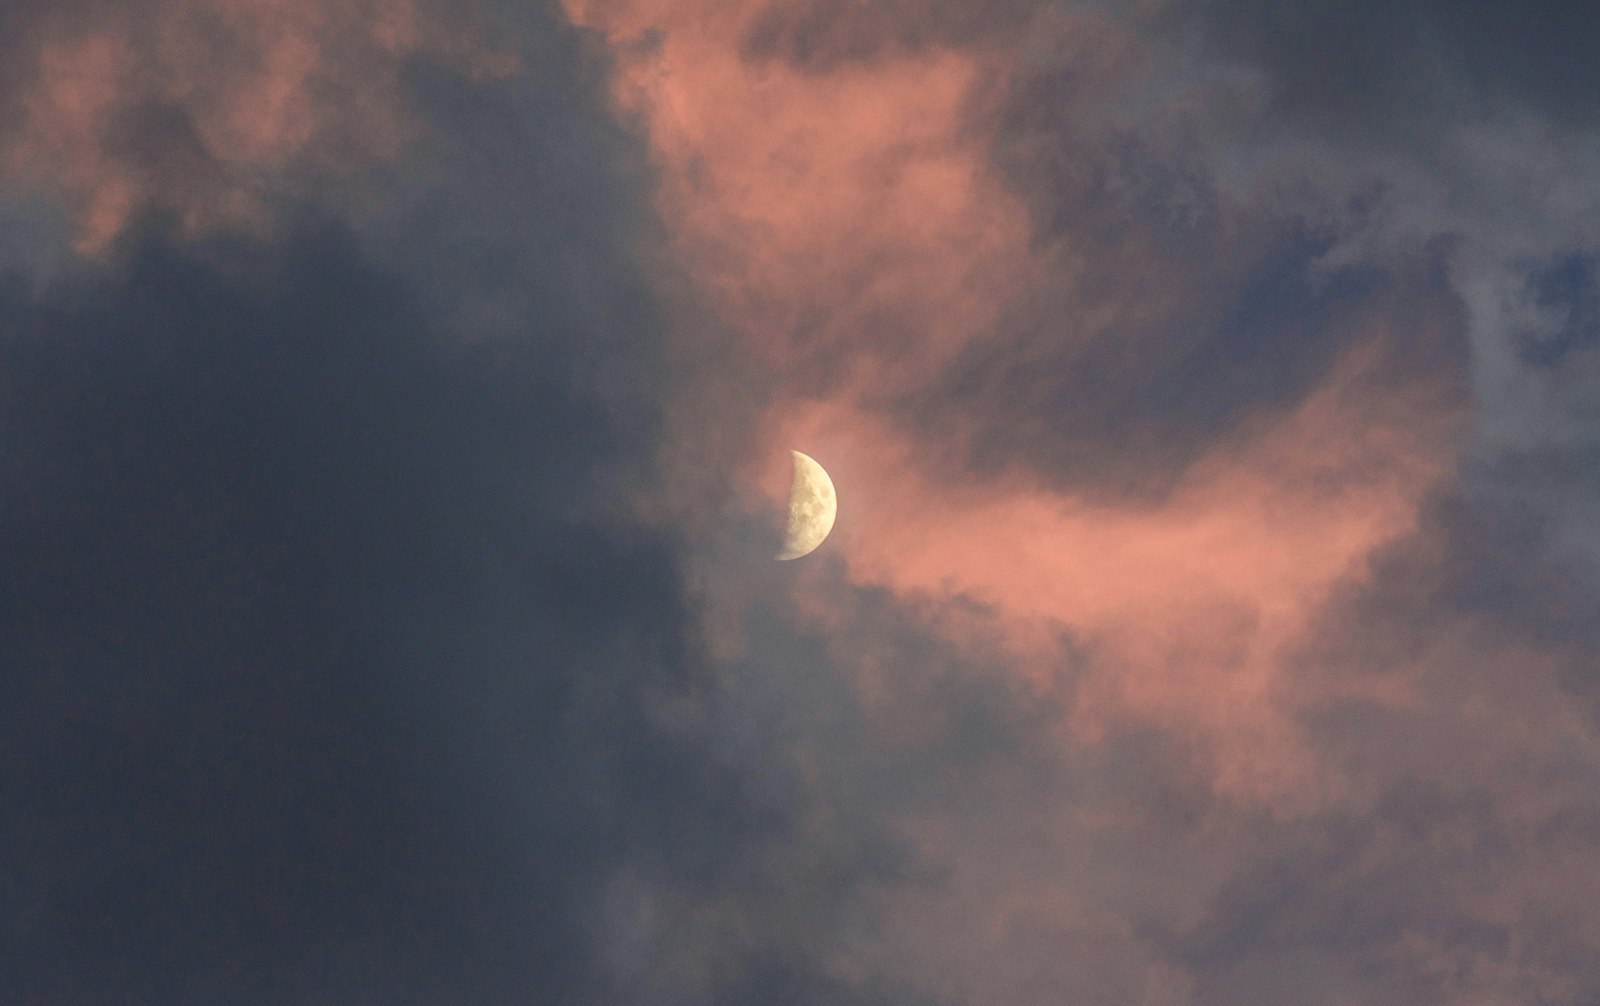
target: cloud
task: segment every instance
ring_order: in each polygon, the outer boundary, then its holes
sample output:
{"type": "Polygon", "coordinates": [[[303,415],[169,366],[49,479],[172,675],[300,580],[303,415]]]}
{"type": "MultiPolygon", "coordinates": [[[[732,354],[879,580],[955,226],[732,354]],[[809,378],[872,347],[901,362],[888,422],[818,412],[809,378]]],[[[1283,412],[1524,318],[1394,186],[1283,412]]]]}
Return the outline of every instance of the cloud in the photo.
{"type": "Polygon", "coordinates": [[[1001,302],[1025,283],[1027,219],[992,178],[976,140],[955,134],[979,66],[956,50],[892,58],[871,66],[818,77],[777,61],[749,64],[736,45],[751,18],[747,9],[726,7],[701,31],[668,30],[679,19],[701,17],[694,4],[577,9],[579,23],[590,17],[619,46],[618,98],[643,116],[662,174],[659,204],[678,247],[730,326],[750,336],[765,359],[814,392],[840,384],[903,392],[995,320],[1001,302]],[[739,103],[717,100],[730,90],[743,95],[739,103]]]}
{"type": "Polygon", "coordinates": [[[1562,121],[1592,127],[1591,107],[1577,97],[1600,84],[1583,52],[1593,40],[1594,24],[1578,3],[1554,3],[1537,12],[1481,2],[1462,5],[1423,0],[1400,4],[1334,4],[1311,2],[1284,7],[1245,0],[1189,8],[1174,21],[1201,32],[1215,58],[1245,60],[1261,68],[1271,80],[1276,110],[1363,142],[1406,143],[1412,126],[1457,126],[1470,105],[1520,104],[1562,121]]]}
{"type": "Polygon", "coordinates": [[[720,554],[706,560],[721,644],[765,688],[790,697],[773,743],[834,799],[829,834],[882,831],[903,842],[904,872],[863,886],[854,921],[823,959],[856,983],[887,976],[949,1002],[1038,1003],[1072,997],[1141,1002],[1580,1002],[1594,990],[1592,915],[1565,886],[1574,862],[1589,854],[1594,727],[1582,697],[1593,652],[1572,548],[1555,535],[1592,513],[1572,464],[1588,457],[1584,266],[1592,245],[1591,136],[1522,58],[1486,59],[1495,32],[1523,39],[1533,23],[1475,8],[1457,25],[1427,4],[1337,12],[1314,5],[1065,4],[950,10],[917,21],[921,7],[677,2],[573,3],[566,10],[612,45],[615,99],[651,145],[660,215],[700,298],[745,345],[739,363],[771,390],[746,454],[801,447],[826,464],[840,488],[841,516],[824,554],[781,584],[720,554]],[[783,682],[802,673],[844,682],[867,726],[825,719],[842,700],[794,697],[783,682]],[[826,654],[792,666],[793,632],[827,641],[826,654]],[[950,728],[968,708],[1028,711],[979,719],[972,736],[950,728]],[[910,779],[884,746],[916,749],[910,779]]]}
{"type": "MultiPolygon", "coordinates": [[[[2,290],[0,554],[7,765],[0,779],[8,905],[4,986],[32,1002],[192,1001],[613,1002],[619,986],[597,950],[598,899],[614,873],[638,857],[691,884],[767,828],[741,793],[739,776],[703,744],[708,673],[677,532],[648,518],[662,388],[661,315],[633,261],[642,218],[623,155],[628,141],[598,113],[569,36],[544,23],[545,89],[441,75],[420,81],[408,114],[440,114],[441,171],[374,212],[305,199],[265,227],[192,234],[181,213],[144,212],[107,246],[36,284],[9,277],[2,290]]],[[[785,962],[794,982],[809,981],[806,959],[785,962]]]]}
{"type": "Polygon", "coordinates": [[[643,827],[658,838],[694,821],[680,816],[717,788],[717,770],[651,722],[651,697],[687,688],[695,669],[672,542],[605,505],[596,469],[638,456],[605,405],[560,381],[558,361],[583,331],[532,323],[519,345],[500,344],[496,365],[444,342],[394,279],[375,272],[337,228],[313,227],[280,247],[175,249],[164,236],[143,236],[117,250],[115,266],[80,274],[35,303],[8,296],[5,542],[9,856],[16,930],[4,963],[8,986],[35,1002],[229,997],[261,1002],[324,996],[415,1002],[557,993],[581,1001],[597,988],[580,944],[587,880],[643,827]],[[653,793],[681,772],[710,774],[664,804],[653,793]]]}
{"type": "Polygon", "coordinates": [[[444,17],[424,5],[327,4],[294,0],[263,5],[214,0],[158,0],[152,3],[107,7],[91,4],[21,8],[8,35],[13,66],[0,98],[15,124],[0,147],[0,181],[61,196],[72,207],[80,250],[101,251],[142,210],[154,204],[173,213],[191,234],[218,226],[265,226],[269,202],[284,198],[287,179],[339,178],[369,164],[398,156],[419,128],[409,115],[404,72],[417,60],[449,62],[465,74],[504,75],[515,61],[482,45],[470,18],[444,17]]]}
{"type": "MultiPolygon", "coordinates": [[[[1331,242],[1289,221],[1257,218],[1190,164],[1197,217],[1176,216],[1179,189],[1139,136],[1064,124],[1007,104],[1037,97],[1029,71],[983,45],[890,46],[824,65],[752,56],[740,41],[775,17],[761,4],[721,6],[705,31],[676,28],[693,4],[639,4],[620,9],[573,8],[605,31],[618,49],[617,98],[640,115],[663,175],[657,198],[678,252],[709,304],[782,382],[759,445],[807,444],[853,492],[834,538],[853,581],[913,597],[969,598],[990,607],[1020,640],[1065,633],[1105,651],[1107,701],[1167,723],[1198,719],[1207,734],[1258,752],[1256,767],[1289,761],[1271,701],[1278,657],[1335,583],[1362,575],[1367,555],[1412,527],[1419,500],[1450,468],[1461,381],[1449,358],[1459,312],[1424,256],[1404,271],[1318,268],[1331,242]],[[1055,182],[1036,163],[1060,150],[1084,171],[1055,182]],[[1223,679],[1242,701],[1207,702],[1223,679]],[[983,115],[998,109],[1010,133],[984,126],[983,115]],[[992,158],[1002,148],[1013,156],[1006,172],[992,158]]],[[[1081,56],[1112,78],[1141,66],[1129,28],[1100,14],[1040,16],[1063,61],[1081,56]]],[[[1273,782],[1226,782],[1230,789],[1288,792],[1299,769],[1273,782]]]]}
{"type": "Polygon", "coordinates": [[[757,6],[743,27],[741,55],[753,64],[771,60],[823,74],[850,65],[870,65],[888,57],[922,54],[935,50],[969,46],[976,41],[1007,36],[1032,15],[1028,4],[1012,2],[978,5],[929,3],[925,0],[899,0],[866,6],[841,0],[812,0],[803,3],[757,6]]]}
{"type": "Polygon", "coordinates": [[[1594,614],[1589,577],[1593,139],[1584,112],[1521,54],[1493,61],[1485,39],[1526,39],[1534,23],[1472,5],[1451,25],[1430,3],[1347,12],[1312,5],[768,3],[751,0],[569,0],[570,31],[528,11],[163,3],[142,11],[10,9],[2,93],[22,113],[7,168],[80,222],[80,261],[4,287],[0,372],[0,649],[7,665],[5,815],[14,934],[0,967],[32,1000],[793,1003],[1587,1003],[1596,989],[1594,614]],[[812,452],[834,475],[843,507],[829,543],[801,563],[772,564],[759,480],[788,446],[812,452]]]}
{"type": "Polygon", "coordinates": [[[1278,208],[1315,215],[1340,234],[1333,261],[1382,262],[1435,240],[1447,244],[1449,285],[1465,309],[1474,396],[1478,489],[1542,511],[1550,524],[1548,556],[1593,571],[1589,493],[1554,473],[1571,471],[1595,437],[1588,417],[1594,368],[1586,353],[1570,354],[1554,366],[1527,359],[1524,348],[1562,325],[1545,279],[1560,262],[1583,259],[1600,241],[1593,212],[1596,140],[1588,95],[1593,71],[1578,66],[1593,29],[1576,6],[1555,5],[1533,15],[1480,3],[1461,7],[1419,3],[1340,8],[1308,3],[1268,11],[1253,3],[1177,7],[1162,21],[1179,37],[1201,40],[1178,48],[1189,109],[1205,109],[1198,117],[1226,190],[1269,198],[1278,208]],[[1272,123],[1271,128],[1241,128],[1247,123],[1272,123]]]}

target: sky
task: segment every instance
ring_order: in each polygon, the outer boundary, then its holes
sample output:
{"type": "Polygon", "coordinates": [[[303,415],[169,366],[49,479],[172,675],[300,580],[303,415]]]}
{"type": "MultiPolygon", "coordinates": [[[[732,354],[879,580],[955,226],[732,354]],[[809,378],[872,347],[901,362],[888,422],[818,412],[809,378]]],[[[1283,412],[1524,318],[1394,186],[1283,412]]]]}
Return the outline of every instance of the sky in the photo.
{"type": "Polygon", "coordinates": [[[1579,3],[1274,0],[18,0],[0,8],[0,999],[32,1006],[510,1006],[1586,1006],[1600,1000],[1600,188],[1600,16],[1579,3]],[[791,448],[820,461],[839,491],[835,530],[810,556],[774,562],[791,448]]]}

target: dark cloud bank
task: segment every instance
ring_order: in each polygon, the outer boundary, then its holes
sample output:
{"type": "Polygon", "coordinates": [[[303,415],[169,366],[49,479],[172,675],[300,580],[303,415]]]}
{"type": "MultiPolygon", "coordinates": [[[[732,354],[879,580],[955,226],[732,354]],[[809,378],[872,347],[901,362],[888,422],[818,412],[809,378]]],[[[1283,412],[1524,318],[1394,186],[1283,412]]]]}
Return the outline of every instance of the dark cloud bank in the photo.
{"type": "Polygon", "coordinates": [[[627,813],[649,815],[650,773],[677,774],[637,707],[641,688],[682,685],[682,599],[669,541],[626,523],[581,518],[594,465],[628,450],[612,418],[559,379],[569,333],[542,333],[496,362],[446,350],[399,285],[364,266],[347,234],[320,227],[277,249],[173,249],[159,234],[132,238],[115,269],[70,280],[71,301],[8,298],[5,625],[8,844],[15,909],[7,983],[33,1002],[178,1002],[250,994],[286,1001],[313,994],[431,1002],[459,995],[505,997],[537,980],[553,992],[583,988],[583,961],[571,945],[577,886],[628,833],[627,813]]]}
{"type": "Polygon", "coordinates": [[[768,826],[691,736],[703,667],[676,537],[635,517],[626,489],[649,488],[661,382],[660,323],[625,246],[640,214],[637,180],[606,167],[628,145],[597,106],[595,69],[547,24],[536,79],[494,91],[418,67],[418,100],[445,124],[436,180],[373,240],[313,206],[271,242],[232,236],[182,243],[158,215],[133,228],[103,262],[61,272],[39,291],[15,275],[0,288],[0,736],[1,999],[18,1003],[569,1003],[614,1001],[593,949],[597,889],[622,860],[642,854],[691,885],[709,877],[732,845],[768,826]],[[669,701],[687,710],[674,725],[656,714],[669,701]]]}

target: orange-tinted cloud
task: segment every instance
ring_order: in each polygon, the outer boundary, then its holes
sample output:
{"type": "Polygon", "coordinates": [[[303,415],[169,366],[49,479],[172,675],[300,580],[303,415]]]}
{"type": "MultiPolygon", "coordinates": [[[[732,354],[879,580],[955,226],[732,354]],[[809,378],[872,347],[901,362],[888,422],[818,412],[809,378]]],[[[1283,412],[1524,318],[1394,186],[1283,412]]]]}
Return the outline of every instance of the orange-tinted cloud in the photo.
{"type": "Polygon", "coordinates": [[[0,139],[0,180],[64,196],[75,214],[80,251],[94,252],[110,242],[139,207],[152,204],[171,211],[190,232],[221,224],[258,224],[267,203],[293,170],[343,172],[397,153],[413,133],[399,74],[408,58],[435,55],[476,73],[505,73],[513,64],[478,44],[463,25],[439,19],[420,3],[374,4],[360,0],[331,4],[302,0],[156,0],[108,9],[92,19],[76,19],[70,7],[48,13],[28,25],[31,36],[10,58],[31,60],[6,102],[17,124],[0,139]]]}
{"type": "Polygon", "coordinates": [[[855,582],[886,586],[908,600],[975,602],[993,612],[1011,645],[1011,666],[1045,694],[1064,658],[1062,637],[1093,654],[1091,677],[1079,684],[1071,727],[1077,740],[1092,740],[1124,725],[1155,724],[1197,739],[1214,751],[1219,790],[1292,808],[1331,795],[1296,735],[1291,656],[1315,626],[1320,608],[1335,590],[1366,578],[1368,557],[1416,528],[1418,505],[1448,469],[1452,414],[1430,395],[1393,403],[1389,415],[1371,415],[1372,402],[1359,390],[1366,361],[1356,352],[1331,382],[1281,423],[1267,425],[1194,467],[1171,495],[1156,505],[1122,505],[1087,500],[1040,487],[1019,476],[993,486],[949,476],[916,446],[857,411],[825,409],[786,429],[790,442],[811,443],[833,461],[839,483],[853,487],[832,542],[855,582]]]}
{"type": "Polygon", "coordinates": [[[995,326],[1008,301],[1037,281],[1026,212],[988,165],[984,145],[967,130],[969,107],[986,66],[955,49],[905,55],[816,75],[779,61],[747,62],[740,46],[762,4],[673,3],[569,4],[575,21],[602,29],[616,48],[618,98],[624,108],[641,116],[662,172],[660,204],[680,250],[728,323],[744,334],[768,362],[796,380],[880,394],[914,387],[963,346],[995,326]]]}
{"type": "MultiPolygon", "coordinates": [[[[1075,227],[1072,217],[1041,230],[1026,201],[994,166],[993,101],[1017,70],[1017,50],[994,44],[890,47],[866,57],[815,65],[751,54],[749,39],[775,16],[762,2],[662,0],[607,5],[568,0],[571,17],[606,34],[617,61],[616,98],[646,132],[661,173],[659,205],[684,263],[722,319],[786,389],[767,409],[764,449],[803,444],[833,470],[843,507],[831,546],[856,584],[885,586],[907,600],[978,602],[1013,643],[1019,672],[1046,680],[1063,636],[1094,653],[1095,675],[1082,688],[1069,729],[1078,741],[1092,740],[1128,717],[1194,735],[1215,752],[1216,786],[1237,798],[1298,806],[1330,785],[1296,736],[1283,667],[1335,586],[1364,576],[1368,556],[1413,529],[1420,500],[1451,467],[1455,412],[1445,377],[1390,379],[1388,345],[1427,341],[1449,317],[1369,315],[1319,382],[1292,409],[1267,411],[1203,453],[1159,500],[1134,502],[1078,494],[1016,469],[978,480],[961,472],[960,447],[982,414],[926,431],[892,419],[893,406],[924,390],[974,347],[1004,355],[1018,307],[1051,303],[1066,308],[1040,367],[1057,365],[1066,347],[1123,339],[1157,340],[1182,326],[1148,320],[1174,317],[1201,280],[1196,267],[1166,257],[1134,228],[1075,227]]],[[[1105,73],[1129,43],[1107,19],[1086,15],[1049,21],[1050,35],[1093,73],[1105,73]]],[[[1235,226],[1224,225],[1217,240],[1245,240],[1235,226]]]]}
{"type": "MultiPolygon", "coordinates": [[[[659,174],[658,206],[683,266],[746,350],[728,384],[776,388],[748,440],[753,470],[799,446],[830,468],[842,506],[832,539],[811,559],[778,572],[741,570],[713,596],[712,615],[739,710],[770,734],[816,809],[789,844],[763,850],[762,875],[783,878],[773,915],[793,913],[807,867],[876,825],[909,848],[909,880],[866,889],[832,941],[804,932],[845,988],[906,987],[933,1000],[1023,1006],[1067,1000],[1158,1003],[1583,1001],[1600,937],[1593,910],[1595,726],[1564,683],[1592,675],[1593,650],[1539,639],[1460,603],[1462,590],[1531,606],[1521,584],[1487,588],[1467,562],[1472,535],[1443,521],[1440,501],[1463,494],[1457,453],[1466,422],[1464,308],[1436,245],[1387,243],[1380,262],[1339,243],[1341,185],[1301,203],[1302,176],[1269,170],[1227,182],[1229,128],[1272,130],[1251,117],[1253,82],[1133,35],[1155,3],[1119,18],[1051,4],[1028,18],[1003,5],[568,0],[567,11],[611,43],[618,103],[649,140],[659,174]],[[1193,104],[1178,76],[1219,72],[1227,101],[1193,104]]],[[[687,900],[661,925],[663,958],[678,963],[674,934],[713,918],[739,934],[762,931],[760,899],[687,900]]]]}

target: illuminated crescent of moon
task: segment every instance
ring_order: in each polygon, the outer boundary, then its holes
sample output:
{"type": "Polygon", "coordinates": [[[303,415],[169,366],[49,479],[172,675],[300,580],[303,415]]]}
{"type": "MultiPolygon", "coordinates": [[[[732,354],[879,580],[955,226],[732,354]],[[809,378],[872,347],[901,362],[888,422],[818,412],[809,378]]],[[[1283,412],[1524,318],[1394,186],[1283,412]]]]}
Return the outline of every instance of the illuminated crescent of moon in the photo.
{"type": "Polygon", "coordinates": [[[783,545],[776,558],[780,560],[791,560],[805,555],[816,549],[831,532],[837,513],[837,497],[832,481],[825,470],[812,458],[797,451],[791,451],[793,458],[793,473],[783,545]]]}

